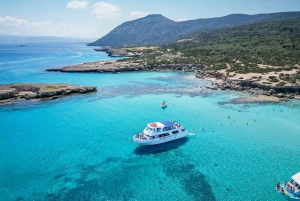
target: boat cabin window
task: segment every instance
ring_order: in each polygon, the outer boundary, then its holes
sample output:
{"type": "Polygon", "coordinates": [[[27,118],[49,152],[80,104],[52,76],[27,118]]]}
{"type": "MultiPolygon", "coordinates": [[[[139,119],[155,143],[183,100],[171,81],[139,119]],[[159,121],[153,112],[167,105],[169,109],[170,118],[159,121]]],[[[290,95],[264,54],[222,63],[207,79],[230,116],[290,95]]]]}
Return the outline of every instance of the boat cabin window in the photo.
{"type": "Polygon", "coordinates": [[[166,133],[158,135],[158,137],[164,137],[169,136],[169,133],[166,133]]]}
{"type": "Polygon", "coordinates": [[[290,182],[291,183],[299,189],[300,189],[300,185],[292,179],[290,182]]]}
{"type": "Polygon", "coordinates": [[[157,128],[157,132],[160,132],[161,128],[157,128]]]}
{"type": "Polygon", "coordinates": [[[180,133],[178,132],[180,131],[176,130],[171,132],[174,134],[180,133]]]}
{"type": "Polygon", "coordinates": [[[149,131],[150,133],[151,131],[155,132],[155,128],[146,127],[145,130],[149,131]]]}
{"type": "Polygon", "coordinates": [[[167,131],[172,129],[171,125],[170,127],[165,127],[164,126],[163,131],[167,131]]]}

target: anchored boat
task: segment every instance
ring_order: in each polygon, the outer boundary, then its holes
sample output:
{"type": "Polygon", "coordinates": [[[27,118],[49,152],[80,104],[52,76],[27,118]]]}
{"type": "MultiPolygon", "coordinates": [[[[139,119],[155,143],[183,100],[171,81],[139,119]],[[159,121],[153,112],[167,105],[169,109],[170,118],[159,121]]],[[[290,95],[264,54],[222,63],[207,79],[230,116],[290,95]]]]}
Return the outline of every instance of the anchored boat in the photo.
{"type": "Polygon", "coordinates": [[[147,124],[147,127],[144,129],[143,133],[137,134],[133,136],[133,141],[139,144],[140,145],[152,145],[159,144],[171,141],[182,138],[188,135],[189,134],[182,125],[174,121],[163,121],[161,122],[156,122],[147,124]]]}
{"type": "Polygon", "coordinates": [[[167,106],[167,102],[165,101],[163,101],[161,105],[162,108],[166,108],[167,106]]]}
{"type": "Polygon", "coordinates": [[[278,192],[290,200],[300,200],[300,172],[296,173],[298,174],[293,175],[291,180],[288,182],[281,183],[277,183],[276,187],[275,188],[277,192],[278,192]]]}

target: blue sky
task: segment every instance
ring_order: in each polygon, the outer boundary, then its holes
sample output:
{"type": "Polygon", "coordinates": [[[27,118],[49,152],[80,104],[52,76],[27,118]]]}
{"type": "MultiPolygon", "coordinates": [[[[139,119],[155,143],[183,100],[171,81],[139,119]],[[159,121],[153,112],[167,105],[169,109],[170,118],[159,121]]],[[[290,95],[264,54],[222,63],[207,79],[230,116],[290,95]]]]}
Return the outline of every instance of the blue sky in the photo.
{"type": "Polygon", "coordinates": [[[108,1],[92,0],[1,0],[0,13],[0,34],[12,35],[67,36],[76,37],[99,38],[106,34],[121,23],[151,14],[161,14],[170,19],[176,21],[204,18],[219,17],[234,13],[253,14],[278,12],[293,11],[300,11],[300,0],[203,0],[129,0],[112,0],[108,1]]]}

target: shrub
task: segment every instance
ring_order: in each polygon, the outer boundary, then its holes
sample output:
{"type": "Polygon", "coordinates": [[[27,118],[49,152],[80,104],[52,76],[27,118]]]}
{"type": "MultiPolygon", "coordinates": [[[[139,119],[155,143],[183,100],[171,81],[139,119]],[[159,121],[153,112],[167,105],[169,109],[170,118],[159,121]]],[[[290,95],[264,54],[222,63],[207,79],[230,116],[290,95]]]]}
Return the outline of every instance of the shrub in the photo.
{"type": "Polygon", "coordinates": [[[284,82],[280,82],[275,86],[283,86],[287,83],[284,82]]]}

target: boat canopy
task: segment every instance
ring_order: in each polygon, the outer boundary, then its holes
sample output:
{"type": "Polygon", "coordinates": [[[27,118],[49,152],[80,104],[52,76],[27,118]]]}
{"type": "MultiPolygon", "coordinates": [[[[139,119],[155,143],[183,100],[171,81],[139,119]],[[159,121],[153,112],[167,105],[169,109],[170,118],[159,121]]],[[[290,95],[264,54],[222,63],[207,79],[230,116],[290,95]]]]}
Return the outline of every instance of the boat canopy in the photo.
{"type": "Polygon", "coordinates": [[[157,122],[149,123],[148,126],[152,128],[155,128],[160,127],[161,128],[166,127],[170,127],[174,125],[174,122],[170,121],[163,121],[161,122],[157,122]]]}
{"type": "Polygon", "coordinates": [[[300,172],[298,172],[298,173],[292,176],[292,178],[296,183],[300,185],[300,172]]]}
{"type": "Polygon", "coordinates": [[[170,121],[163,121],[159,123],[163,124],[165,127],[169,127],[174,125],[174,122],[170,121]]]}

